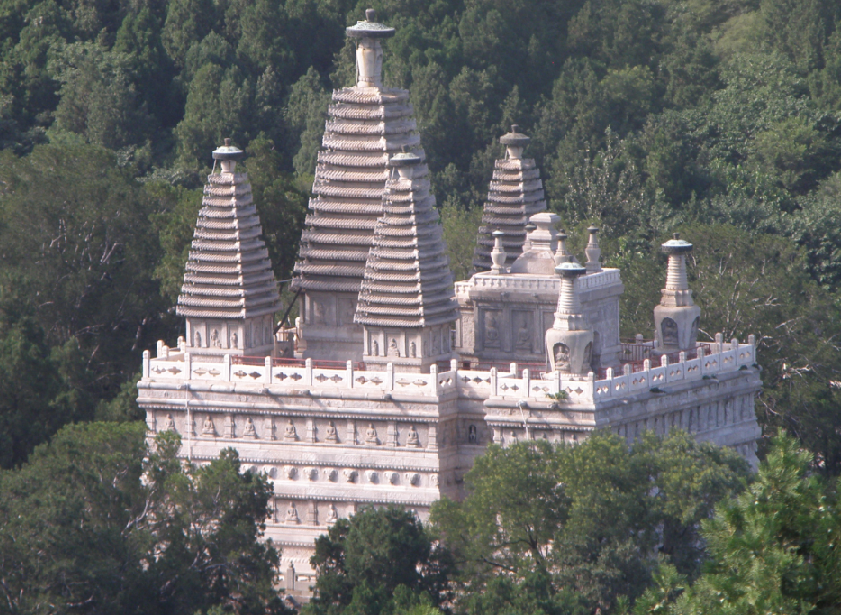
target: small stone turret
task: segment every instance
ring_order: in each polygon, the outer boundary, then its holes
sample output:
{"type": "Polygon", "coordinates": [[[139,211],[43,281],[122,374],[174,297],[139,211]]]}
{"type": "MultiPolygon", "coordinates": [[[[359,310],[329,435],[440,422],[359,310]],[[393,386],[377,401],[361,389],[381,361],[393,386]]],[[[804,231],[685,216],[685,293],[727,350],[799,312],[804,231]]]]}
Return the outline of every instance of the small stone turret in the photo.
{"type": "Polygon", "coordinates": [[[453,292],[453,282],[435,206],[435,199],[429,192],[429,171],[419,156],[405,149],[391,159],[392,176],[387,182],[383,202],[384,213],[374,230],[373,246],[368,256],[354,320],[365,327],[363,361],[376,369],[392,362],[396,369],[426,371],[431,364],[452,358],[450,334],[451,326],[457,318],[457,306],[453,292]]]}
{"type": "Polygon", "coordinates": [[[693,350],[697,341],[700,318],[700,308],[694,304],[687,280],[685,258],[692,250],[692,244],[680,239],[676,232],[672,239],[662,244],[662,251],[668,254],[668,260],[666,284],[662,292],[661,304],[654,308],[656,352],[668,353],[693,350]]]}
{"type": "Polygon", "coordinates": [[[196,356],[220,356],[226,354],[267,355],[273,351],[273,313],[281,309],[280,298],[265,243],[260,237],[262,231],[246,173],[236,173],[236,164],[245,154],[226,139],[225,144],[213,152],[213,158],[220,162],[221,172],[209,175],[194,233],[176,313],[186,318],[186,350],[196,356]]]}
{"type": "Polygon", "coordinates": [[[540,172],[533,159],[523,159],[523,151],[529,142],[529,137],[519,131],[518,125],[512,125],[512,131],[502,136],[500,142],[507,147],[505,159],[495,161],[495,169],[489,186],[488,201],[484,204],[482,225],[479,229],[474,257],[474,266],[476,271],[491,270],[492,263],[490,254],[493,246],[492,232],[496,230],[504,233],[502,244],[507,256],[506,266],[510,266],[521,254],[527,234],[525,227],[530,216],[546,210],[546,205],[540,172]]]}
{"type": "Polygon", "coordinates": [[[586,326],[576,287],[576,279],[586,272],[585,268],[577,263],[566,262],[554,268],[561,279],[560,293],[553,327],[546,332],[546,346],[549,362],[552,370],[568,377],[575,376],[586,376],[591,369],[594,334],[592,329],[586,326]]]}
{"type": "Polygon", "coordinates": [[[601,250],[599,246],[597,236],[599,231],[599,227],[593,226],[588,227],[589,239],[585,249],[586,261],[585,267],[588,273],[598,272],[602,270],[602,265],[600,260],[601,254],[601,250]]]}

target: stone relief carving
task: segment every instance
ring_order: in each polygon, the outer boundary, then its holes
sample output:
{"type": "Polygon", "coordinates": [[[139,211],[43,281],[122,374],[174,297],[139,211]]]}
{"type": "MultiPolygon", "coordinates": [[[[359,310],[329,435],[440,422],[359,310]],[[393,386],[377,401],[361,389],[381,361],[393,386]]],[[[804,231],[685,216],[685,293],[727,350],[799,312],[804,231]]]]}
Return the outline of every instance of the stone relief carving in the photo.
{"type": "Polygon", "coordinates": [[[366,430],[365,439],[365,443],[371,445],[379,445],[379,440],[375,428],[371,422],[366,430]]]}
{"type": "Polygon", "coordinates": [[[318,477],[318,470],[312,467],[304,468],[304,476],[307,480],[311,482],[315,481],[318,477]]]}
{"type": "Polygon", "coordinates": [[[358,474],[356,470],[350,469],[346,469],[342,471],[346,482],[353,483],[356,481],[358,474]]]}
{"type": "Polygon", "coordinates": [[[414,342],[410,342],[409,349],[409,355],[411,358],[415,358],[417,356],[417,352],[416,343],[414,342]]]}
{"type": "Polygon", "coordinates": [[[518,325],[515,338],[515,344],[516,348],[525,349],[531,348],[532,336],[529,315],[521,313],[518,317],[517,321],[518,325]]]}
{"type": "Polygon", "coordinates": [[[419,485],[420,481],[420,473],[407,473],[406,478],[409,484],[415,486],[419,485]]]}
{"type": "Polygon", "coordinates": [[[500,345],[500,340],[498,320],[495,314],[489,311],[485,313],[484,320],[485,337],[484,342],[486,346],[495,347],[500,345]]]}
{"type": "Polygon", "coordinates": [[[218,331],[215,327],[211,332],[210,339],[211,346],[215,348],[221,348],[221,342],[218,331]]]}
{"type": "Polygon", "coordinates": [[[285,520],[288,523],[300,524],[300,519],[294,502],[290,502],[289,507],[287,508],[285,520]]]}
{"type": "Polygon", "coordinates": [[[329,421],[326,429],[325,436],[325,441],[333,443],[338,443],[338,439],[337,430],[335,426],[333,421],[329,421]]]}
{"type": "Polygon", "coordinates": [[[322,470],[326,480],[330,482],[336,482],[338,477],[338,473],[337,473],[336,469],[328,469],[330,468],[322,470]]]}
{"type": "Polygon", "coordinates": [[[290,480],[294,480],[297,474],[297,470],[295,466],[289,465],[284,467],[284,471],[286,478],[290,480]]]}
{"type": "Polygon", "coordinates": [[[477,440],[477,431],[475,425],[469,425],[468,430],[468,442],[471,444],[476,444],[477,440]]]}
{"type": "Polygon", "coordinates": [[[678,346],[679,343],[678,338],[678,326],[675,320],[669,317],[665,317],[661,323],[661,328],[663,344],[665,346],[678,346]]]}
{"type": "Polygon", "coordinates": [[[401,357],[400,351],[398,347],[397,340],[393,337],[390,342],[387,355],[393,357],[401,357]]]}
{"type": "Polygon", "coordinates": [[[414,426],[410,425],[407,435],[407,446],[417,448],[421,446],[420,443],[419,435],[417,431],[414,426]]]}
{"type": "Polygon", "coordinates": [[[430,475],[430,485],[433,486],[438,486],[439,484],[439,479],[438,474],[435,474],[435,473],[430,475]]]}
{"type": "Polygon", "coordinates": [[[210,415],[207,415],[203,423],[202,435],[215,437],[217,433],[215,429],[214,423],[210,415]]]}
{"type": "Polygon", "coordinates": [[[378,474],[377,472],[372,470],[369,470],[365,472],[366,479],[367,479],[369,483],[377,483],[378,478],[378,474]]]}
{"type": "Polygon", "coordinates": [[[565,343],[557,343],[553,349],[555,360],[555,367],[557,371],[566,372],[571,372],[569,348],[565,343]]]}
{"type": "Polygon", "coordinates": [[[230,336],[230,348],[237,349],[239,341],[237,332],[232,332],[230,336]]]}
{"type": "Polygon", "coordinates": [[[263,471],[267,476],[271,478],[275,478],[277,473],[276,468],[272,466],[267,465],[263,467],[263,471]]]}
{"type": "Polygon", "coordinates": [[[371,343],[371,355],[374,356],[379,356],[379,348],[378,343],[376,340],[372,340],[371,343]]]}
{"type": "Polygon", "coordinates": [[[332,502],[328,505],[326,521],[328,523],[336,522],[338,519],[338,512],[336,508],[332,502]]]}
{"type": "Polygon", "coordinates": [[[243,434],[244,437],[257,438],[256,428],[251,418],[246,418],[245,426],[243,434]]]}
{"type": "Polygon", "coordinates": [[[175,423],[173,418],[171,414],[167,414],[165,418],[164,425],[164,431],[171,431],[175,432],[176,430],[175,423]]]}
{"type": "Polygon", "coordinates": [[[200,332],[196,331],[194,335],[194,346],[200,348],[202,347],[202,337],[200,332]]]}
{"type": "Polygon", "coordinates": [[[271,417],[267,417],[264,421],[264,425],[263,429],[264,439],[267,440],[274,441],[276,438],[276,429],[274,421],[271,417]]]}
{"type": "Polygon", "coordinates": [[[386,472],[385,475],[389,482],[394,485],[398,483],[399,479],[399,474],[396,472],[386,472]]]}
{"type": "Polygon", "coordinates": [[[293,423],[292,419],[288,419],[288,422],[284,430],[284,441],[296,441],[298,437],[297,436],[296,429],[293,423]]]}

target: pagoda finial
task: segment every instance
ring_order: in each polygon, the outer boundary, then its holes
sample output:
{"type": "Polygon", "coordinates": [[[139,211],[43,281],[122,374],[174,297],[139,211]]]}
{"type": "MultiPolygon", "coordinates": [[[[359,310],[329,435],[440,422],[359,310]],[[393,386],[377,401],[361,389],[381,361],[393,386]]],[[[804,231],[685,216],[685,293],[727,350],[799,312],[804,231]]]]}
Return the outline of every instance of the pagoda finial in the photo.
{"type": "Polygon", "coordinates": [[[512,160],[520,160],[524,149],[531,139],[528,136],[519,132],[519,124],[511,124],[511,133],[507,133],[501,137],[500,142],[506,146],[507,150],[507,159],[512,160]]]}
{"type": "Polygon", "coordinates": [[[600,259],[601,253],[597,237],[599,231],[598,227],[591,225],[587,230],[589,234],[589,240],[585,248],[585,252],[587,260],[585,266],[588,273],[593,273],[601,271],[602,267],[600,259]]]}
{"type": "Polygon", "coordinates": [[[349,37],[358,39],[356,55],[357,87],[374,87],[379,88],[383,87],[382,78],[383,53],[380,39],[388,38],[395,35],[394,29],[376,21],[376,14],[374,9],[370,8],[365,11],[366,21],[359,21],[353,26],[347,27],[346,32],[349,37]]]}

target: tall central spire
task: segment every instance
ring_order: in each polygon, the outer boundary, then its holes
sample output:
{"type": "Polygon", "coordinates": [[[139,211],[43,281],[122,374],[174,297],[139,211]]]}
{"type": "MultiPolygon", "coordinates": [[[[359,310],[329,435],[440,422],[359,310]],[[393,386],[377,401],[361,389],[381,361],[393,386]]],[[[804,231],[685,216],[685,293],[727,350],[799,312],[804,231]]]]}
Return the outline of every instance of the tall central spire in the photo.
{"type": "Polygon", "coordinates": [[[382,199],[388,174],[387,165],[391,155],[396,154],[405,146],[423,161],[425,157],[414,120],[407,90],[385,87],[382,82],[383,52],[381,42],[395,33],[393,28],[377,22],[374,10],[368,9],[365,20],[347,28],[346,34],[357,42],[356,65],[357,77],[356,86],[334,90],[316,169],[309,214],[306,218],[300,246],[299,259],[295,266],[293,288],[303,291],[302,322],[302,340],[305,357],[329,359],[363,359],[363,327],[354,322],[357,300],[377,220],[383,213],[382,199]]]}

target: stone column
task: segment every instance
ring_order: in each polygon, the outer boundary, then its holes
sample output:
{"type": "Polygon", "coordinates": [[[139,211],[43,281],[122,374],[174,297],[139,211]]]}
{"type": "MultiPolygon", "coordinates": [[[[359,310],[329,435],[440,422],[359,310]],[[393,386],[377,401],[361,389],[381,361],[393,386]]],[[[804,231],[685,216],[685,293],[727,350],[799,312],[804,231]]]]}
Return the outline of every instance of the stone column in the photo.
{"type": "Polygon", "coordinates": [[[569,377],[585,377],[591,370],[591,359],[593,344],[593,331],[585,326],[584,320],[576,288],[576,278],[585,273],[586,269],[577,263],[566,262],[554,268],[562,278],[557,309],[553,327],[546,332],[546,346],[550,365],[553,371],[569,377]]]}

